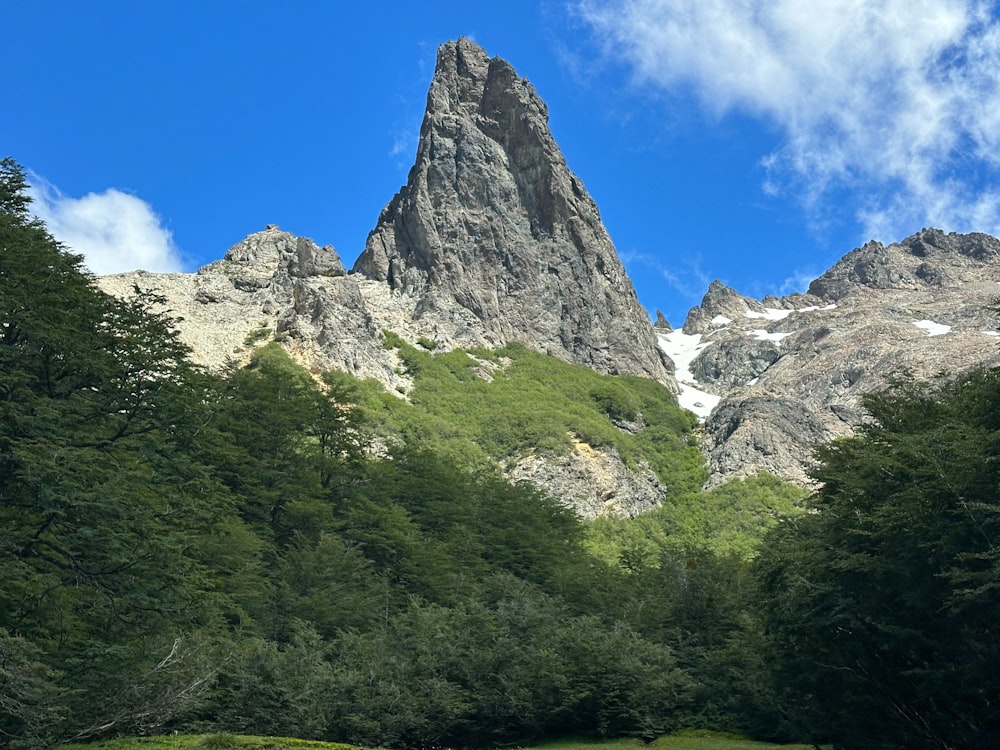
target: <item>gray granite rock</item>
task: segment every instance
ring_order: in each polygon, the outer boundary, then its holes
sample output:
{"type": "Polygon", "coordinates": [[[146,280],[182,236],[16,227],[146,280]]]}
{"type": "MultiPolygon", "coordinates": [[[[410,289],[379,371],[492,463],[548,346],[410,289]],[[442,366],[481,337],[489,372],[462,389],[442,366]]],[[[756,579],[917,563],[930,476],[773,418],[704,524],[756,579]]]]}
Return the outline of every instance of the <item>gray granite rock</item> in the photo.
{"type": "Polygon", "coordinates": [[[872,242],[851,252],[811,284],[807,294],[755,301],[717,283],[712,285],[701,305],[689,314],[684,331],[700,336],[701,351],[689,367],[703,390],[723,397],[705,422],[701,445],[711,467],[710,484],[766,470],[807,485],[814,446],[833,438],[851,434],[867,419],[861,403],[866,394],[882,389],[901,376],[931,379],[959,373],[977,365],[1000,366],[1000,337],[997,314],[992,310],[1000,293],[1000,240],[983,234],[947,234],[930,228],[891,246],[872,242]]]}
{"type": "Polygon", "coordinates": [[[573,452],[562,456],[529,456],[508,467],[504,473],[513,481],[528,481],[538,486],[585,518],[610,517],[635,517],[660,506],[666,494],[666,489],[650,468],[629,469],[615,450],[596,449],[578,441],[573,452]]]}
{"type": "Polygon", "coordinates": [[[673,378],[657,346],[648,314],[640,305],[594,203],[579,179],[570,171],[549,130],[547,108],[533,87],[503,59],[491,57],[467,38],[440,47],[416,155],[407,183],[385,208],[353,270],[405,294],[451,299],[475,315],[488,336],[504,342],[517,340],[539,351],[605,372],[645,375],[673,387],[673,378]]]}

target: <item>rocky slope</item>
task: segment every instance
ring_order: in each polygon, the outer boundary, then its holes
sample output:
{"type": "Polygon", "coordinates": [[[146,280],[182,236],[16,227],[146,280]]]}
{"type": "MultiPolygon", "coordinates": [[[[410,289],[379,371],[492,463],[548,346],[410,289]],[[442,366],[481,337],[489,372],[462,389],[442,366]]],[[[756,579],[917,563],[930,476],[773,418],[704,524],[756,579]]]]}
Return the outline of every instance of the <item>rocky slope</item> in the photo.
{"type": "Polygon", "coordinates": [[[703,449],[710,462],[712,483],[765,470],[807,484],[812,445],[853,432],[864,419],[862,395],[884,387],[895,377],[909,374],[924,380],[962,371],[979,364],[1000,365],[1000,337],[997,314],[991,310],[1000,294],[1000,240],[984,234],[957,235],[928,229],[889,247],[873,241],[853,251],[811,284],[806,294],[760,300],[745,297],[715,281],[701,303],[689,313],[682,332],[661,333],[665,345],[682,340],[699,351],[679,377],[705,397],[719,400],[704,422],[703,449]]]}
{"type": "MultiPolygon", "coordinates": [[[[335,250],[270,226],[231,247],[222,260],[207,265],[194,274],[155,274],[142,271],[101,277],[97,281],[105,291],[123,297],[133,294],[136,287],[163,295],[171,315],[179,319],[180,336],[191,347],[194,360],[216,371],[245,362],[256,347],[272,339],[280,342],[296,359],[315,372],[336,369],[382,382],[391,393],[405,394],[412,385],[394,352],[382,348],[383,331],[393,331],[412,343],[428,339],[454,346],[495,346],[502,342],[484,332],[471,312],[446,296],[430,302],[391,289],[384,283],[346,272],[335,250]]],[[[562,498],[585,518],[605,515],[634,516],[660,505],[665,488],[648,468],[628,468],[617,453],[577,442],[572,453],[560,457],[532,455],[505,468],[512,481],[527,480],[562,498]]]]}
{"type": "MultiPolygon", "coordinates": [[[[180,338],[191,347],[194,360],[214,370],[243,363],[257,345],[275,338],[311,370],[342,369],[364,378],[375,378],[393,390],[406,388],[406,382],[396,371],[399,364],[381,347],[383,329],[412,333],[413,317],[408,306],[377,283],[347,273],[336,251],[268,225],[263,232],[252,234],[228,250],[222,260],[206,265],[194,274],[154,274],[141,271],[99,278],[100,287],[113,294],[126,297],[136,287],[163,295],[170,313],[179,319],[180,338]]],[[[461,319],[463,311],[457,310],[454,326],[464,331],[471,322],[461,319]]],[[[436,323],[447,330],[448,311],[439,313],[436,323]]]]}

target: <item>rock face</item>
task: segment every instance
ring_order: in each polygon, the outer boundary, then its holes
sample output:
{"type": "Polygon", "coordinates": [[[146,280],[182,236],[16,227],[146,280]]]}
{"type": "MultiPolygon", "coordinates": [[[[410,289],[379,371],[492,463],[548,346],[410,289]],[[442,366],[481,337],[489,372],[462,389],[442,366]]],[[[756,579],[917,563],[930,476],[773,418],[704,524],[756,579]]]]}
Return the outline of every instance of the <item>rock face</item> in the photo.
{"type": "Polygon", "coordinates": [[[506,470],[507,476],[514,481],[528,481],[544,488],[555,497],[561,498],[586,518],[610,516],[632,518],[659,507],[666,494],[666,489],[651,469],[632,470],[626,467],[617,451],[596,449],[585,443],[575,441],[574,451],[564,456],[528,456],[506,470]]]}
{"type": "Polygon", "coordinates": [[[231,363],[241,364],[257,345],[273,339],[281,340],[304,364],[315,369],[344,369],[363,377],[374,377],[390,387],[405,387],[381,344],[382,327],[392,316],[392,309],[379,307],[379,315],[373,315],[365,298],[365,280],[347,275],[341,260],[332,247],[321,247],[269,224],[263,232],[252,234],[226,252],[223,259],[207,265],[194,274],[154,274],[141,271],[102,277],[97,282],[106,292],[126,297],[135,286],[164,296],[171,314],[181,319],[179,328],[182,340],[191,347],[194,360],[217,371],[231,363]]]}
{"type": "Polygon", "coordinates": [[[997,315],[990,310],[1000,292],[1000,240],[983,234],[957,235],[928,229],[889,247],[873,241],[851,252],[810,285],[807,294],[758,301],[745,297],[717,282],[712,284],[701,305],[691,311],[682,330],[701,350],[689,366],[693,386],[722,399],[705,421],[702,446],[710,464],[712,483],[765,470],[807,484],[812,445],[853,433],[866,417],[860,401],[865,394],[884,388],[894,377],[906,374],[929,380],[946,373],[958,373],[977,365],[1000,366],[1000,338],[997,315]]]}
{"type": "Polygon", "coordinates": [[[531,85],[503,59],[491,58],[470,40],[462,39],[440,47],[415,161],[406,184],[382,212],[353,271],[387,283],[391,289],[420,298],[452,300],[474,315],[490,338],[500,341],[519,341],[535,349],[604,372],[638,374],[672,384],[665,358],[659,353],[647,313],[641,307],[593,202],[579,179],[569,169],[547,126],[547,108],[531,85]]]}

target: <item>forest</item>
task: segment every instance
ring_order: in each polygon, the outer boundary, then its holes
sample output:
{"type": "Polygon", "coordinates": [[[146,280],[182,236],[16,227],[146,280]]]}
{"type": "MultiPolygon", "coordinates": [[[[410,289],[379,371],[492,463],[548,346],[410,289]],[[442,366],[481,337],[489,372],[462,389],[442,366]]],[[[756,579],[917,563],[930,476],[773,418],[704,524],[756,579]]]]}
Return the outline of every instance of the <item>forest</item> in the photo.
{"type": "Polygon", "coordinates": [[[214,374],[195,366],[155,295],[140,288],[126,301],[99,292],[78,256],[66,251],[31,214],[23,168],[9,158],[0,162],[0,744],[28,750],[110,737],[199,732],[292,736],[390,748],[486,747],[568,736],[653,738],[680,728],[705,727],[776,741],[826,743],[838,748],[960,748],[1000,734],[1000,372],[985,369],[927,384],[902,380],[866,401],[871,423],[858,435],[821,448],[812,495],[765,475],[702,491],[705,468],[695,445],[696,423],[661,385],[635,378],[605,376],[524,350],[437,353],[386,335],[415,381],[408,401],[341,373],[309,373],[274,343],[261,342],[248,364],[214,374]],[[651,465],[669,491],[661,509],[633,520],[583,521],[552,496],[502,478],[498,462],[525,452],[564,450],[568,434],[615,448],[625,460],[651,465]],[[507,363],[490,384],[470,374],[477,361],[507,363]],[[617,429],[614,421],[642,415],[647,427],[633,436],[617,429]]]}

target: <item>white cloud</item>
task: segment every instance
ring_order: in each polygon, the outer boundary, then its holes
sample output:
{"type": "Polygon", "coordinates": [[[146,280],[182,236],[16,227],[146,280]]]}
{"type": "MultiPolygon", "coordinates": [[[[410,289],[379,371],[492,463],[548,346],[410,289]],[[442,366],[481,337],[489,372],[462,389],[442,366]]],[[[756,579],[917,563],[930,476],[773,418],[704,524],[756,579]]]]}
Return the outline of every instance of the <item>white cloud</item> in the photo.
{"type": "Polygon", "coordinates": [[[394,158],[401,164],[411,164],[418,142],[418,136],[413,130],[399,130],[394,133],[392,146],[389,151],[389,156],[394,158]]]}
{"type": "Polygon", "coordinates": [[[88,270],[99,275],[141,269],[160,272],[175,272],[183,270],[179,251],[174,243],[171,232],[163,226],[160,218],[147,203],[135,196],[110,188],[101,193],[90,193],[80,198],[67,197],[43,178],[32,174],[30,180],[33,212],[44,221],[50,233],[70,250],[83,256],[88,270]]]}
{"type": "Polygon", "coordinates": [[[804,293],[808,288],[812,281],[822,274],[822,270],[811,269],[796,269],[793,274],[785,278],[778,287],[778,295],[783,296],[795,293],[804,293]]]}
{"type": "Polygon", "coordinates": [[[1000,231],[1000,192],[987,188],[1000,177],[1000,27],[991,0],[579,0],[574,7],[595,33],[609,57],[626,62],[639,84],[679,93],[692,92],[708,113],[719,118],[732,110],[748,113],[782,129],[783,145],[773,153],[760,155],[767,175],[762,187],[766,193],[799,196],[807,207],[821,212],[837,210],[822,202],[835,191],[853,191],[856,217],[867,235],[892,241],[928,225],[959,231],[1000,231]]]}
{"type": "Polygon", "coordinates": [[[659,258],[650,254],[633,251],[625,251],[619,250],[618,254],[623,264],[627,267],[643,266],[651,269],[656,273],[673,289],[681,295],[682,299],[697,303],[712,279],[700,268],[698,255],[694,254],[686,254],[679,265],[668,266],[659,258]]]}

